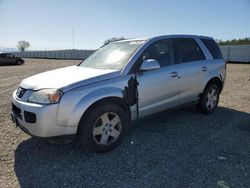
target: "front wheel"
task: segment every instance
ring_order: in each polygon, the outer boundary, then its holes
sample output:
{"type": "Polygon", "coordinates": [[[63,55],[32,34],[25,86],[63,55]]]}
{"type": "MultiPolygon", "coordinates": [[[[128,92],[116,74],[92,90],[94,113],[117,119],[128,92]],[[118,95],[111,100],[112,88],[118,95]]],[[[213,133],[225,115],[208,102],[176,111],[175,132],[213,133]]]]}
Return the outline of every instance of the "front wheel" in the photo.
{"type": "Polygon", "coordinates": [[[207,86],[203,92],[201,96],[200,101],[198,105],[198,109],[202,112],[208,114],[208,113],[212,113],[216,108],[218,104],[219,100],[219,96],[220,92],[218,86],[216,84],[212,84],[208,86],[207,86]]]}
{"type": "Polygon", "coordinates": [[[105,152],[109,151],[113,149],[120,144],[125,133],[127,128],[128,122],[127,116],[123,109],[117,105],[110,103],[105,104],[97,105],[90,109],[83,117],[80,122],[79,128],[78,137],[82,145],[88,149],[97,152],[105,152]]]}
{"type": "Polygon", "coordinates": [[[16,65],[22,65],[24,63],[22,61],[18,60],[16,63],[16,65]]]}

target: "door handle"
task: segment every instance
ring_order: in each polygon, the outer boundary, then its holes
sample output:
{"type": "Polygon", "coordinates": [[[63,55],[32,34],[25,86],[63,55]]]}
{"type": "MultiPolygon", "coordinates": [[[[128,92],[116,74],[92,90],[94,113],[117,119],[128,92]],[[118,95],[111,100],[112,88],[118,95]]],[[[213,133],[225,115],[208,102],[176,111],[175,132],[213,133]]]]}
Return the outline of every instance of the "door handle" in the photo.
{"type": "Polygon", "coordinates": [[[171,72],[170,75],[172,77],[177,77],[178,76],[178,72],[171,72]]]}
{"type": "Polygon", "coordinates": [[[207,67],[205,66],[203,66],[202,69],[202,71],[207,71],[207,67]]]}

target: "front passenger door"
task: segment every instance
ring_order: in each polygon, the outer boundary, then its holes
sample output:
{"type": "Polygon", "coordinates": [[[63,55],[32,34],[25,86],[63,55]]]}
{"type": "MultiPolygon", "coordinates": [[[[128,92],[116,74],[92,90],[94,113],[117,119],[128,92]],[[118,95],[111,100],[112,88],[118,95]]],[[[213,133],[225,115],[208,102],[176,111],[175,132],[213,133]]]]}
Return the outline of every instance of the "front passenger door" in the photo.
{"type": "Polygon", "coordinates": [[[138,90],[139,104],[139,117],[141,117],[164,110],[179,104],[180,96],[179,98],[180,82],[178,72],[178,65],[175,64],[175,60],[173,42],[170,38],[166,40],[162,40],[154,43],[145,50],[139,59],[139,64],[143,62],[143,60],[152,59],[156,60],[160,64],[160,68],[155,70],[145,71],[137,71],[138,90]]]}

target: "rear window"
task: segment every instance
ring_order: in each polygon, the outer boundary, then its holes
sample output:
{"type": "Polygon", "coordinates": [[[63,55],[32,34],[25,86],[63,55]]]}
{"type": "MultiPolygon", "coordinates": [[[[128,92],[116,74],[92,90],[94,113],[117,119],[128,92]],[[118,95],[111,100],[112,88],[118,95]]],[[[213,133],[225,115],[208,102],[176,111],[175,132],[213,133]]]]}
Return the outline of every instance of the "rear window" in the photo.
{"type": "Polygon", "coordinates": [[[190,62],[193,61],[203,60],[206,58],[201,50],[201,49],[198,45],[194,39],[190,38],[181,38],[179,39],[175,39],[176,46],[178,51],[178,58],[180,63],[190,62]]]}
{"type": "Polygon", "coordinates": [[[222,59],[222,54],[220,50],[220,49],[215,41],[211,39],[201,39],[201,40],[205,45],[215,60],[216,59],[222,59]]]}

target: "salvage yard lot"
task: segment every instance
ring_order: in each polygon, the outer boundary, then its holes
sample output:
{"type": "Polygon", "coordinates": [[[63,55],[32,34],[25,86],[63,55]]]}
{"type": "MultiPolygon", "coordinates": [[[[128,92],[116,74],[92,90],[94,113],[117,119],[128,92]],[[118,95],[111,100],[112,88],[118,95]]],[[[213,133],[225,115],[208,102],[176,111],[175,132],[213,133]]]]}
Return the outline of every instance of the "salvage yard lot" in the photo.
{"type": "Polygon", "coordinates": [[[10,119],[10,101],[12,93],[22,79],[40,72],[70,65],[77,64],[81,61],[73,60],[60,60],[26,59],[26,64],[22,66],[0,66],[0,187],[69,187],[73,186],[84,187],[98,187],[102,186],[111,187],[228,187],[249,187],[250,183],[250,64],[228,64],[226,84],[221,96],[218,109],[212,114],[204,115],[196,112],[193,107],[187,107],[180,109],[162,112],[143,120],[136,122],[130,127],[126,136],[120,147],[108,153],[102,154],[95,154],[82,149],[78,142],[63,144],[59,141],[53,143],[31,137],[14,127],[10,119]]]}

